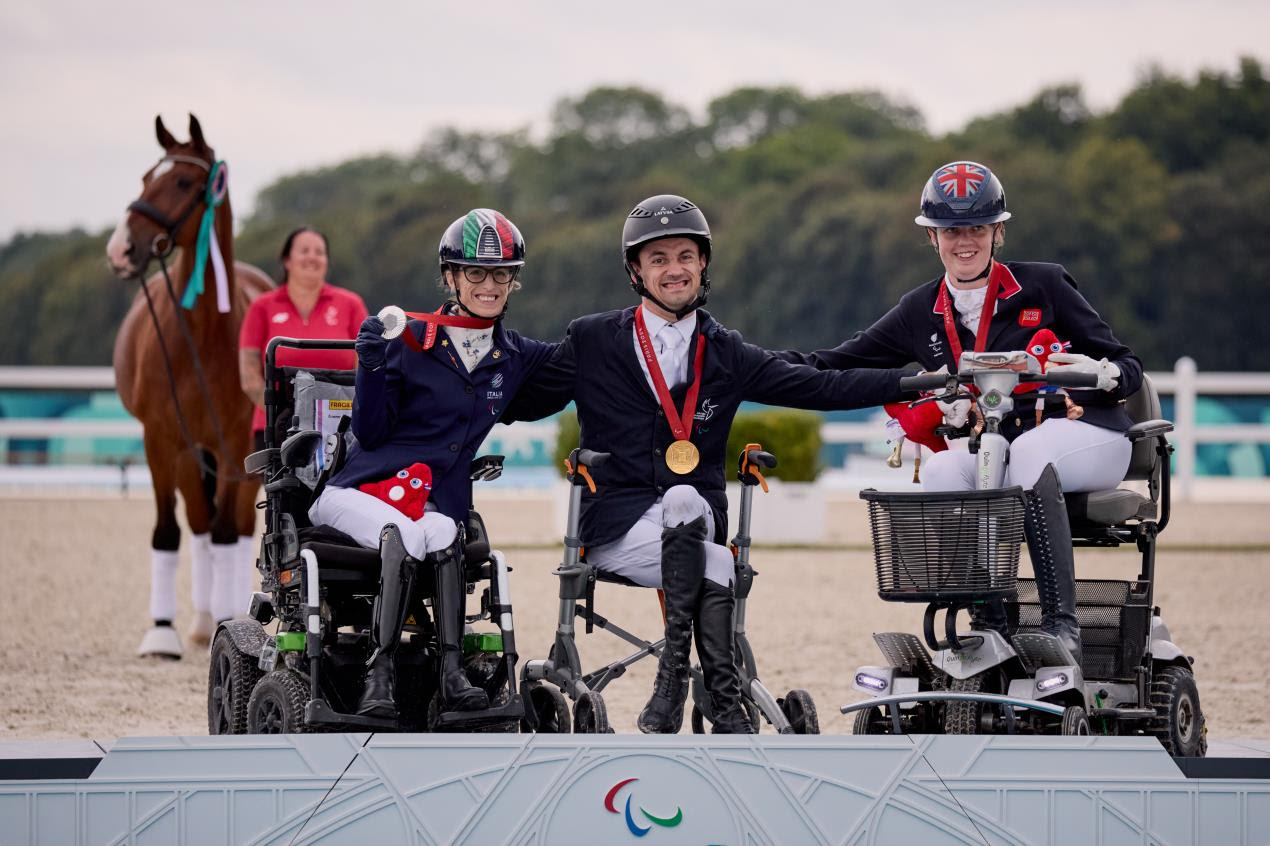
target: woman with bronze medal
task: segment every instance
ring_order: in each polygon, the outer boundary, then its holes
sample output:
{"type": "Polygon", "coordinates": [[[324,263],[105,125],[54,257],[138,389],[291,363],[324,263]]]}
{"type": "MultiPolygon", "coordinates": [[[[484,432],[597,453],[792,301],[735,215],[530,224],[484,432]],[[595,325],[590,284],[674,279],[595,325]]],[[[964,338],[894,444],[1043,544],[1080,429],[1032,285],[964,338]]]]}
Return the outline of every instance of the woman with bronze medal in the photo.
{"type": "Polygon", "coordinates": [[[636,307],[576,319],[550,361],[534,374],[509,408],[507,419],[537,419],[576,401],[583,447],[612,454],[604,466],[592,469],[598,493],[584,492],[580,528],[589,563],[638,585],[662,588],[665,595],[666,645],[660,656],[653,694],[637,721],[641,732],[675,733],[680,729],[687,692],[689,654],[694,633],[717,733],[750,733],[756,731],[742,707],[733,640],[733,558],[726,545],[725,449],[732,420],[742,400],[823,409],[863,407],[899,399],[899,371],[824,372],[785,363],[772,352],[746,343],[702,309],[708,294],[712,241],[705,215],[691,202],[677,195],[658,195],[642,201],[629,213],[622,231],[623,268],[641,303],[636,307]]]}
{"type": "MultiPolygon", "coordinates": [[[[1001,433],[1012,441],[1006,483],[1028,491],[1025,530],[1040,595],[1044,630],[1060,639],[1080,662],[1080,634],[1075,615],[1075,579],[1071,532],[1062,492],[1110,489],[1121,483],[1130,461],[1130,442],[1122,435],[1131,424],[1122,402],[1141,387],[1142,364],[1080,293],[1073,278],[1058,264],[1000,261],[994,257],[1004,240],[1005,221],[1010,218],[1001,181],[983,164],[960,160],[938,168],[926,182],[915,222],[923,227],[945,270],[939,277],[910,291],[879,321],[836,348],[811,354],[781,353],[786,360],[827,369],[893,366],[917,360],[929,372],[944,367],[955,373],[962,350],[1027,351],[1036,335],[1047,328],[1070,351],[1048,354],[1049,370],[1069,369],[1097,374],[1099,388],[1073,392],[1074,405],[1022,414],[1002,426],[1001,433]]],[[[974,489],[975,457],[961,449],[932,454],[923,473],[923,487],[930,492],[974,489]]],[[[1007,634],[1004,608],[998,602],[975,614],[977,622],[1007,634]]],[[[969,402],[949,403],[944,417],[953,425],[963,425],[969,402]]]]}
{"type": "Polygon", "coordinates": [[[358,363],[351,429],[357,438],[344,465],[331,478],[309,513],[314,525],[326,524],[381,552],[381,581],[373,612],[367,682],[357,712],[373,716],[394,715],[394,658],[419,568],[430,568],[435,576],[432,611],[441,653],[439,686],[442,711],[477,711],[489,706],[486,692],[470,684],[460,665],[464,621],[462,555],[456,524],[468,518],[470,463],[480,445],[528,374],[548,357],[554,346],[527,339],[504,327],[502,321],[525,260],[525,243],[519,231],[501,212],[477,208],[452,223],[439,242],[441,281],[449,299],[435,312],[407,313],[392,306],[364,320],[355,344],[358,363]],[[424,490],[395,494],[381,483],[394,478],[424,490]],[[419,504],[417,518],[405,505],[409,500],[419,504]],[[422,492],[427,510],[418,501],[422,492]]]}

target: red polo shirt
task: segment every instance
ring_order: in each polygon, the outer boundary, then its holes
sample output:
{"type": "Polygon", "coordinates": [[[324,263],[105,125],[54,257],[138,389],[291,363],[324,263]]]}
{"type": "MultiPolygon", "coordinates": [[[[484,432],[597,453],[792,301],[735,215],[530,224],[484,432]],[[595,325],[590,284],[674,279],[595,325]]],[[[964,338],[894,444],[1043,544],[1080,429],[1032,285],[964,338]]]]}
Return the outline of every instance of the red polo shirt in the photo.
{"type": "MultiPolygon", "coordinates": [[[[240,349],[256,349],[260,351],[262,364],[266,347],[272,338],[281,336],[302,339],[346,340],[355,338],[361,323],[369,313],[361,297],[351,291],[329,284],[323,284],[315,304],[306,319],[302,317],[288,294],[286,284],[261,295],[251,304],[242,324],[239,341],[240,349]]],[[[357,363],[354,351],[299,350],[283,348],[278,350],[276,360],[279,365],[309,367],[323,369],[353,369],[357,363]]],[[[265,426],[264,410],[257,406],[253,419],[253,431],[262,431],[265,426]]]]}

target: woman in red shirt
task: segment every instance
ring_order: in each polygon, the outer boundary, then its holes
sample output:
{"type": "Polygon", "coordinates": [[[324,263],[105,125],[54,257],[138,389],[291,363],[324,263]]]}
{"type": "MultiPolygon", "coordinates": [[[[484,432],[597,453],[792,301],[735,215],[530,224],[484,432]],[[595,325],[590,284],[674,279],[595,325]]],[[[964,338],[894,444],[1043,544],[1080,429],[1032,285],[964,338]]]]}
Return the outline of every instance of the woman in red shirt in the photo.
{"type": "MultiPolygon", "coordinates": [[[[258,449],[263,449],[263,433],[266,422],[263,407],[264,375],[264,352],[270,340],[279,336],[303,339],[346,340],[355,338],[361,323],[369,313],[360,295],[325,282],[328,265],[328,243],[325,235],[307,226],[298,228],[288,235],[280,255],[284,277],[278,288],[259,297],[252,303],[243,321],[239,340],[240,354],[239,361],[241,386],[256,406],[253,424],[258,449]]],[[[353,369],[357,363],[354,351],[302,350],[283,348],[278,351],[277,364],[325,369],[353,369]]]]}

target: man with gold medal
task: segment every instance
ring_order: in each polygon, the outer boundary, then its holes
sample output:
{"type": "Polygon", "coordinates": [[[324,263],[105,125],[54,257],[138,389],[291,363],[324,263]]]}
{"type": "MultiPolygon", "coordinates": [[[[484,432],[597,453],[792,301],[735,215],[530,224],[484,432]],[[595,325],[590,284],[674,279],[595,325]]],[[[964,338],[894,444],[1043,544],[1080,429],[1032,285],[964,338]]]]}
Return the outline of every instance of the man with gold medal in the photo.
{"type": "Polygon", "coordinates": [[[741,706],[733,637],[733,558],[726,545],[725,450],[732,419],[742,401],[827,410],[866,407],[899,400],[899,370],[823,371],[787,363],[722,326],[701,308],[707,299],[712,241],[706,217],[694,203],[676,195],[657,195],[640,202],[628,215],[622,233],[623,264],[633,289],[641,298],[640,306],[577,318],[550,359],[526,382],[502,419],[539,419],[576,401],[583,447],[612,454],[605,466],[592,469],[598,492],[584,494],[580,533],[590,564],[642,586],[663,588],[666,605],[666,646],[661,655],[653,694],[637,721],[643,732],[676,733],[681,725],[687,693],[689,654],[694,633],[718,733],[751,733],[756,730],[741,706]]]}

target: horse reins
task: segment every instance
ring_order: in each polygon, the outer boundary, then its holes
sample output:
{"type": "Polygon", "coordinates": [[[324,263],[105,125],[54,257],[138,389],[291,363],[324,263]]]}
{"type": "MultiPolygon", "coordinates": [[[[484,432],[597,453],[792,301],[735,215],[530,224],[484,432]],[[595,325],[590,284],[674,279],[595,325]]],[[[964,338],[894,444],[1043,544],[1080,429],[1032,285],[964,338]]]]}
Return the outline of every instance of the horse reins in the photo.
{"type": "MultiPolygon", "coordinates": [[[[149,202],[139,199],[129,204],[126,210],[141,214],[166,229],[152,240],[149,251],[150,257],[158,260],[178,325],[192,360],[197,381],[222,452],[226,452],[226,438],[211,398],[202,363],[175,292],[166,261],[175,247],[175,234],[205,198],[208,183],[206,179],[203,185],[174,221],[149,202]]],[[[217,469],[208,466],[192,435],[178,396],[172,364],[158,316],[145,277],[143,266],[138,274],[140,286],[145,296],[163,358],[170,391],[179,425],[188,450],[194,457],[203,474],[215,476],[218,472],[235,481],[244,481],[251,478],[236,468],[217,469]]],[[[210,180],[211,166],[199,158],[180,155],[169,155],[160,160],[193,164],[203,168],[210,180]]]]}

